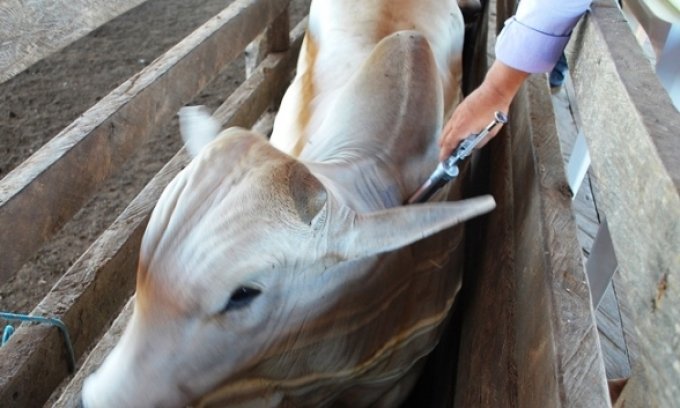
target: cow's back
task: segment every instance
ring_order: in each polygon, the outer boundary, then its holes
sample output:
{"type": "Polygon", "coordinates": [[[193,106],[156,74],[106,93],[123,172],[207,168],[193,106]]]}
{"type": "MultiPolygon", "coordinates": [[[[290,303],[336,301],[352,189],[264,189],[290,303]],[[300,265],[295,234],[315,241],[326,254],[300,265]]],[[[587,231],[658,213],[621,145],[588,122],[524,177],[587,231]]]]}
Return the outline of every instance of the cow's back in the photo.
{"type": "Polygon", "coordinates": [[[331,111],[335,98],[349,82],[380,40],[393,33],[403,30],[414,30],[420,32],[428,41],[432,49],[444,94],[444,108],[446,112],[458,101],[460,88],[463,21],[457,3],[453,0],[345,0],[341,1],[313,1],[311,5],[309,25],[298,63],[297,74],[283,100],[275,123],[272,143],[284,152],[297,156],[301,153],[310,137],[316,133],[331,111]]]}

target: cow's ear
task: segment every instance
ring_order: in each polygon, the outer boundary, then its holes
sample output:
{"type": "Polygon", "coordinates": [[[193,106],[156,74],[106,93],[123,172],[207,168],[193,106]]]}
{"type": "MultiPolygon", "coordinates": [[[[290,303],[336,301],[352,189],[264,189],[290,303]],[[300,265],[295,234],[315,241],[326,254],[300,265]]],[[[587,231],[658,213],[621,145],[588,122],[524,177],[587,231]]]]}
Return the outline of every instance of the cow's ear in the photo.
{"type": "Polygon", "coordinates": [[[305,224],[311,225],[313,220],[323,208],[327,200],[327,194],[326,190],[322,184],[307,168],[304,164],[295,161],[289,166],[288,181],[289,190],[297,213],[305,224]]]}
{"type": "Polygon", "coordinates": [[[213,118],[204,106],[188,106],[180,109],[178,113],[179,119],[180,133],[189,153],[192,157],[196,157],[203,148],[217,137],[221,129],[219,122],[213,118]]]}
{"type": "Polygon", "coordinates": [[[445,229],[492,210],[495,206],[495,200],[490,196],[481,196],[471,199],[454,202],[419,204],[393,208],[368,214],[355,214],[352,228],[345,229],[338,241],[340,253],[348,260],[377,254],[397,249],[434,234],[445,229]]]}

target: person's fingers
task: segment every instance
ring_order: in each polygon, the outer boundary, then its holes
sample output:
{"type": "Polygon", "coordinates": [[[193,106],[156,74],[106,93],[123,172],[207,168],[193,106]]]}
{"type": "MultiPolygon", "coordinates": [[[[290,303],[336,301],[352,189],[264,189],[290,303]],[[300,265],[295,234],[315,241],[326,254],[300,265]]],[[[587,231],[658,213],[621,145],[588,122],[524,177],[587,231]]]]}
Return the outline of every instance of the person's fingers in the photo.
{"type": "Polygon", "coordinates": [[[471,134],[477,132],[487,124],[480,125],[480,118],[472,114],[472,111],[467,107],[474,104],[474,98],[464,100],[459,106],[458,106],[451,117],[444,126],[439,142],[440,152],[440,160],[445,160],[460,143],[460,142],[471,134]]]}
{"type": "MultiPolygon", "coordinates": [[[[474,130],[470,130],[465,133],[459,133],[454,130],[445,130],[439,144],[440,146],[440,161],[444,160],[450,156],[453,151],[460,143],[464,139],[473,133],[478,133],[488,125],[488,123],[481,124],[474,130]]],[[[502,127],[502,125],[497,125],[482,141],[477,144],[476,149],[481,149],[492,139],[497,135],[502,127]]]]}
{"type": "Polygon", "coordinates": [[[443,138],[440,144],[440,151],[439,160],[442,161],[449,157],[453,151],[458,145],[462,139],[461,139],[452,135],[455,133],[449,133],[447,137],[443,138]]]}

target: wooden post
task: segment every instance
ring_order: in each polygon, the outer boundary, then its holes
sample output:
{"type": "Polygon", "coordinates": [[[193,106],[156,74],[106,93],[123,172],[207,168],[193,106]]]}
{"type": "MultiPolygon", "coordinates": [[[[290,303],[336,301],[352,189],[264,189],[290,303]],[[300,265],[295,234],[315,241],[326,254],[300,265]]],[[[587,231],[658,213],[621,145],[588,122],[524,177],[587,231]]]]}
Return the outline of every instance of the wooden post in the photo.
{"type": "Polygon", "coordinates": [[[245,50],[245,57],[246,79],[255,71],[262,60],[271,52],[281,52],[286,51],[289,47],[290,15],[288,6],[257,38],[248,45],[245,50]]]}
{"type": "Polygon", "coordinates": [[[680,153],[680,113],[675,109],[638,44],[619,8],[613,1],[595,1],[591,11],[575,30],[567,53],[582,122],[592,160],[591,168],[599,207],[607,217],[622,283],[616,286],[617,293],[624,293],[630,304],[634,328],[623,328],[634,332],[638,352],[632,362],[632,375],[617,404],[628,407],[672,407],[680,401],[680,271],[680,153]]]}
{"type": "MultiPolygon", "coordinates": [[[[516,98],[509,114],[510,122],[480,154],[474,184],[487,187],[496,199],[498,207],[482,221],[473,221],[477,237],[472,237],[467,255],[472,261],[466,269],[473,272],[465,276],[463,294],[465,307],[459,353],[455,407],[503,406],[508,407],[609,407],[609,402],[603,357],[600,349],[594,315],[571,206],[571,196],[566,179],[547,82],[545,76],[532,76],[516,98]]],[[[499,5],[499,26],[514,8],[512,0],[499,5]]]]}

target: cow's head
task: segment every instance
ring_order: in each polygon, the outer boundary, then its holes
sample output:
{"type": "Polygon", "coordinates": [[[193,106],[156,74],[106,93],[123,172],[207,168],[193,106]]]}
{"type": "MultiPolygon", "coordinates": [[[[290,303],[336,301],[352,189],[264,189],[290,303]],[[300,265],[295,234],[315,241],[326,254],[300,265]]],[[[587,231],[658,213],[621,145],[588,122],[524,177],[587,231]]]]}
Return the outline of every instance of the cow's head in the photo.
{"type": "MultiPolygon", "coordinates": [[[[370,214],[358,214],[340,203],[301,162],[273,148],[264,137],[243,129],[231,128],[205,146],[192,146],[198,155],[165,189],[151,217],[141,245],[134,313],[123,337],[98,371],[86,381],[83,391],[84,406],[92,407],[182,406],[226,384],[252,378],[266,379],[269,373],[257,372],[303,336],[305,325],[338,294],[336,289],[344,280],[336,271],[338,264],[396,249],[491,209],[495,203],[489,197],[457,203],[417,205],[390,209],[370,214]]],[[[184,132],[204,133],[215,127],[205,121],[205,127],[185,126],[184,132]]]]}

